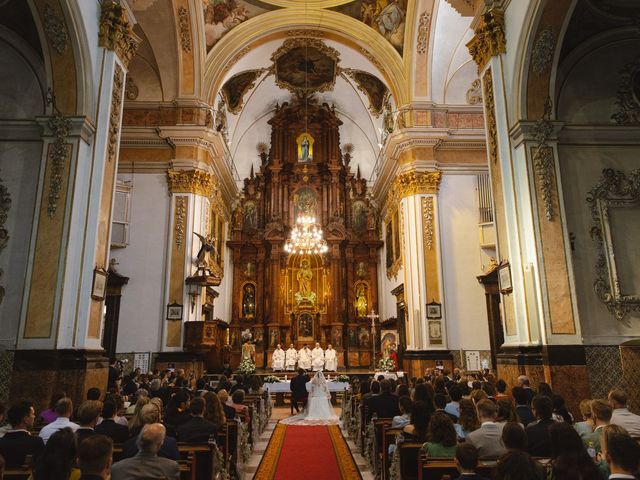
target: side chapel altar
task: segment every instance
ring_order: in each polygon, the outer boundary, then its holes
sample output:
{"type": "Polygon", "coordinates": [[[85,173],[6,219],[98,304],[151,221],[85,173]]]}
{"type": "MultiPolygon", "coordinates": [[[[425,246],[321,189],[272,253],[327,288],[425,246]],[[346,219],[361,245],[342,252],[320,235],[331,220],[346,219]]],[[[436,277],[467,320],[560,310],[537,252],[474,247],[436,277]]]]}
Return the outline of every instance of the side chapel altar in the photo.
{"type": "Polygon", "coordinates": [[[336,351],[338,367],[370,367],[373,341],[367,312],[378,307],[377,281],[380,241],[378,212],[368,196],[366,180],[350,167],[352,149],[350,145],[340,146],[339,129],[341,123],[332,107],[315,103],[312,98],[301,96],[291,104],[279,105],[269,122],[272,128],[270,147],[264,144],[259,145],[260,167],[244,180],[243,194],[234,212],[229,246],[232,251],[234,296],[229,334],[231,366],[236,367],[240,361],[242,334],[249,329],[255,343],[255,358],[258,369],[270,367],[273,352],[279,343],[287,350],[292,344],[297,351],[305,345],[312,349],[318,341],[324,350],[330,343],[336,351]],[[287,242],[297,235],[324,239],[323,248],[297,249],[287,242]]]}

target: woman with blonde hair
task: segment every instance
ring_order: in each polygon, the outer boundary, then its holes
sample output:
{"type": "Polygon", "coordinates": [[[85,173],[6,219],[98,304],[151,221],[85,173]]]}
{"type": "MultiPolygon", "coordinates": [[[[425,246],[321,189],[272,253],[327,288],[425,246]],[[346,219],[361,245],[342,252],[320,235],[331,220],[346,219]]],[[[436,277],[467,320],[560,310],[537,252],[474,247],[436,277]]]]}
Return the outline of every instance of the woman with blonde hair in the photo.
{"type": "Polygon", "coordinates": [[[138,398],[136,403],[133,415],[129,421],[128,426],[130,431],[134,430],[138,430],[142,428],[141,413],[142,407],[150,403],[150,397],[142,396],[138,398]]]}
{"type": "Polygon", "coordinates": [[[587,445],[592,436],[595,425],[592,417],[591,410],[591,399],[587,399],[580,402],[579,409],[583,417],[583,421],[575,423],[574,427],[580,436],[584,444],[587,445]]]}

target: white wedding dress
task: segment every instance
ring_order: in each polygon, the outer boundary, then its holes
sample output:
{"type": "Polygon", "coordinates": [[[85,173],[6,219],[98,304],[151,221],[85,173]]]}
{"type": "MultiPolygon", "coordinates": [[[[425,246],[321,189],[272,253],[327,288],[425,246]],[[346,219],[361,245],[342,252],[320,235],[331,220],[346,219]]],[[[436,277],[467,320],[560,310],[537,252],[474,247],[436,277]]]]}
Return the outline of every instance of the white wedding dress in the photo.
{"type": "Polygon", "coordinates": [[[295,425],[326,425],[339,423],[339,418],[334,411],[330,401],[330,393],[322,371],[318,371],[311,381],[306,384],[309,395],[305,411],[300,414],[281,420],[279,423],[295,425]]]}

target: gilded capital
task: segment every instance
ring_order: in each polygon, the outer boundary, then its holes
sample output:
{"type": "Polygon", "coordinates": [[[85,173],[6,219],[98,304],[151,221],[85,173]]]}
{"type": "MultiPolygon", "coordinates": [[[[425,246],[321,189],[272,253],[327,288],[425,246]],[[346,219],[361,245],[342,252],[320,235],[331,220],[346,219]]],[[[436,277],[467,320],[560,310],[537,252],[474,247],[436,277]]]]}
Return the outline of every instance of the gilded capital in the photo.
{"type": "Polygon", "coordinates": [[[506,52],[506,42],[504,20],[504,14],[501,10],[491,9],[483,14],[478,25],[475,30],[475,35],[467,46],[472,57],[478,66],[478,72],[482,71],[492,57],[506,52]]]}
{"type": "Polygon", "coordinates": [[[387,196],[387,211],[393,210],[394,205],[404,198],[411,196],[422,194],[436,194],[438,193],[442,175],[440,171],[417,171],[413,170],[401,174],[397,176],[392,185],[387,196]]]}
{"type": "Polygon", "coordinates": [[[117,0],[106,0],[102,2],[99,32],[99,45],[115,52],[126,67],[135,53],[141,40],[133,31],[132,27],[126,18],[126,12],[124,7],[117,0]]]}
{"type": "Polygon", "coordinates": [[[211,174],[197,170],[177,170],[171,169],[167,171],[167,179],[170,193],[190,193],[212,198],[219,190],[219,186],[217,181],[211,174]]]}

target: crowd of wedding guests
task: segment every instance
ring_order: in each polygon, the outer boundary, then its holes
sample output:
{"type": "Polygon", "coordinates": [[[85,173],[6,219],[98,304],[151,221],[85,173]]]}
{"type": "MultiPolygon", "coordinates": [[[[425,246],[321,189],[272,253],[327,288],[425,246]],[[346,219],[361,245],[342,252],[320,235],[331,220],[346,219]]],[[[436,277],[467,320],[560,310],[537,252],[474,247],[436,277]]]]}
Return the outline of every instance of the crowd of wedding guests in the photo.
{"type": "Polygon", "coordinates": [[[245,378],[238,374],[232,380],[223,374],[214,388],[203,378],[195,379],[182,370],[142,373],[138,369],[123,377],[111,365],[108,391],[104,394],[97,388],[88,389],[85,400],[76,408],[64,391],[54,394],[47,408],[37,413],[31,401],[17,401],[6,410],[0,405],[0,480],[3,468],[15,468],[29,465],[33,468],[30,480],[78,480],[149,478],[180,479],[178,442],[206,444],[215,440],[216,435],[228,420],[250,421],[248,407],[243,404],[246,393],[263,393],[262,380],[256,376],[245,378]],[[121,446],[120,460],[112,465],[114,444],[121,446]]]}
{"type": "Polygon", "coordinates": [[[402,433],[397,440],[423,443],[422,452],[429,458],[453,458],[463,479],[483,478],[473,474],[479,458],[497,460],[493,476],[497,480],[565,480],[640,479],[640,416],[628,411],[625,391],[613,389],[606,399],[591,399],[580,402],[581,418],[574,418],[567,408],[563,397],[553,392],[548,384],[540,383],[535,392],[526,376],[521,376],[512,388],[488,370],[481,374],[466,375],[458,369],[450,373],[441,369],[427,370],[423,378],[386,378],[382,375],[367,382],[354,381],[354,391],[358,392],[368,422],[372,418],[393,418],[391,428],[402,428],[402,433]]]}

